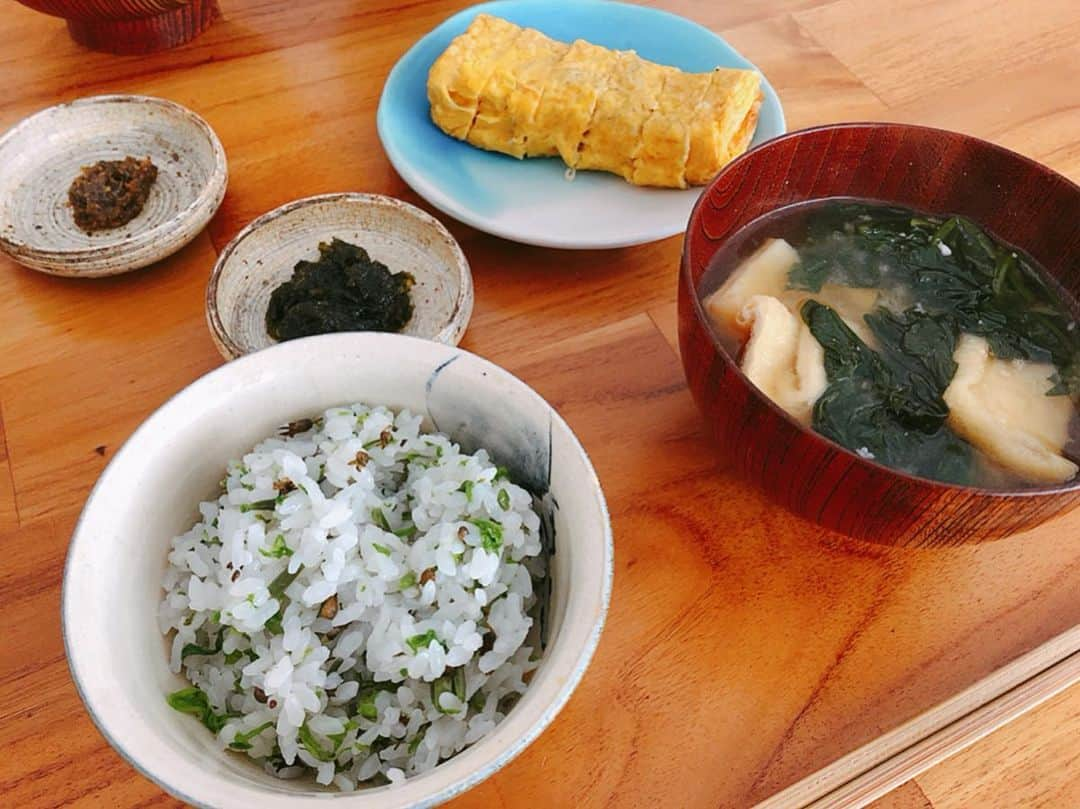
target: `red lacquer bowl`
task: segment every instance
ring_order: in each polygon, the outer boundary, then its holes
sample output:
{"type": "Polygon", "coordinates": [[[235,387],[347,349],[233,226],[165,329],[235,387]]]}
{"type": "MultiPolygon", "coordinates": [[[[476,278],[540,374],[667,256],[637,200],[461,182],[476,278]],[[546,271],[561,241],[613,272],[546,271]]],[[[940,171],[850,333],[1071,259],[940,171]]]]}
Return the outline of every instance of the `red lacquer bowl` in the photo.
{"type": "Polygon", "coordinates": [[[837,196],[865,197],[933,213],[967,215],[998,237],[1029,252],[1074,295],[1080,295],[1080,187],[1040,164],[987,142],[957,133],[907,125],[866,123],[830,126],[796,132],[768,142],[731,163],[709,185],[691,216],[683,252],[679,289],[679,326],[681,353],[689,388],[724,456],[747,478],[789,509],[818,523],[857,538],[898,545],[943,546],[996,539],[1031,527],[1080,504],[1080,481],[1053,488],[995,491],[943,484],[901,473],[859,456],[797,424],[746,379],[733,358],[712,336],[696,289],[711,258],[737,230],[760,215],[792,203],[837,196]]]}
{"type": "Polygon", "coordinates": [[[219,14],[217,0],[17,0],[23,5],[66,20],[72,37],[81,44],[92,49],[119,54],[142,54],[171,48],[188,42],[208,27],[219,14]]]}

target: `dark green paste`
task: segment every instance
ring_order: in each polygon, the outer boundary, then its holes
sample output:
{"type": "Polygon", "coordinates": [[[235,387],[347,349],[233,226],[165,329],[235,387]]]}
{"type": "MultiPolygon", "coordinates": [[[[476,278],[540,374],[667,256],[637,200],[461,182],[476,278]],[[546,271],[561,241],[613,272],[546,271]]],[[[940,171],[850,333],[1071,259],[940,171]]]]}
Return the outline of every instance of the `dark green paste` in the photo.
{"type": "Polygon", "coordinates": [[[335,238],[331,242],[319,244],[319,259],[313,262],[303,261],[296,264],[291,279],[275,289],[271,296],[266,316],[267,331],[276,340],[281,341],[323,333],[346,331],[371,331],[400,332],[414,314],[410,291],[416,280],[407,272],[392,273],[386,265],[371,258],[364,249],[335,238]]]}

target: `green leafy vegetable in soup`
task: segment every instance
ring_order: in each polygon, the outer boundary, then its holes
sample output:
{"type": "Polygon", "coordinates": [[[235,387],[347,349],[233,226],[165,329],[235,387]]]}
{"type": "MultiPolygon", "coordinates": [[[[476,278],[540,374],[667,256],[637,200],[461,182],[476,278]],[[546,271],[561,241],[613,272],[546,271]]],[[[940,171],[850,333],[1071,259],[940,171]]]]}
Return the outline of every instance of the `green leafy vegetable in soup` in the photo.
{"type": "MultiPolygon", "coordinates": [[[[956,333],[968,333],[986,337],[997,358],[1051,361],[1060,369],[1071,365],[1080,350],[1080,341],[1070,313],[1061,302],[1061,294],[1046,283],[1030,259],[990,238],[978,225],[961,217],[942,218],[916,215],[904,209],[856,204],[827,206],[809,221],[806,242],[799,249],[799,261],[789,274],[789,287],[818,292],[826,282],[878,289],[910,297],[906,311],[933,315],[956,333]]],[[[1068,391],[1080,399],[1080,385],[1068,391]]]]}
{"type": "MultiPolygon", "coordinates": [[[[747,226],[741,244],[765,234],[781,233],[792,242],[770,237],[704,300],[723,338],[735,340],[746,376],[794,417],[857,454],[910,473],[947,482],[981,486],[1060,483],[1077,474],[1073,457],[1074,401],[1080,401],[1080,334],[1065,295],[1045,279],[1029,257],[995,239],[966,218],[931,216],[879,204],[830,201],[785,209],[747,226]]],[[[709,290],[711,273],[723,273],[740,247],[740,235],[718,255],[702,286],[709,290]]]]}
{"type": "MultiPolygon", "coordinates": [[[[869,349],[831,308],[810,300],[802,308],[802,317],[824,348],[829,385],[817,401],[813,413],[813,425],[816,430],[834,441],[882,462],[923,476],[956,483],[966,483],[971,474],[973,459],[971,447],[956,437],[944,424],[948,411],[940,397],[948,383],[935,388],[932,374],[922,375],[918,357],[895,351],[880,354],[869,349]]],[[[934,350],[931,359],[951,361],[952,339],[934,350]]]]}

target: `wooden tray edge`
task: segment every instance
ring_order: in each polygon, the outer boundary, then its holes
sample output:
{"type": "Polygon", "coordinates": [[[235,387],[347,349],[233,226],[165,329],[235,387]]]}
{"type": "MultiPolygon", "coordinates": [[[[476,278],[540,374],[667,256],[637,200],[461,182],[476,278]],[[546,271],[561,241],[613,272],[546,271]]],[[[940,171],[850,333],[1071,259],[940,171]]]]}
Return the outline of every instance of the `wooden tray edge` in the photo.
{"type": "Polygon", "coordinates": [[[758,804],[757,809],[854,809],[862,807],[987,735],[998,728],[1080,681],[1080,625],[1061,634],[940,704],[758,804]]]}

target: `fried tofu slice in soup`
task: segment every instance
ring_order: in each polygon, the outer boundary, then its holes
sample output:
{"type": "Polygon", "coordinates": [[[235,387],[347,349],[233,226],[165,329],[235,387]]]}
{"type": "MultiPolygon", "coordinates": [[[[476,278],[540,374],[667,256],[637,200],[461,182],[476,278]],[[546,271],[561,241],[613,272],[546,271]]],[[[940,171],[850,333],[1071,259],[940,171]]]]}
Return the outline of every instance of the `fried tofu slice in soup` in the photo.
{"type": "Polygon", "coordinates": [[[1054,383],[1050,380],[1054,369],[1050,364],[998,359],[991,356],[988,343],[983,337],[962,334],[954,353],[957,370],[943,397],[949,408],[948,424],[955,432],[1004,468],[1033,483],[1058,484],[1072,479],[1077,473],[1077,465],[1062,455],[1069,438],[1070,425],[1075,416],[1074,407],[1069,396],[1047,396],[1054,383]]]}
{"type": "Polygon", "coordinates": [[[748,325],[740,317],[741,310],[754,295],[764,295],[779,299],[786,290],[789,272],[798,260],[798,252],[784,239],[768,239],[759,248],[740,264],[722,286],[705,300],[705,308],[719,329],[745,335],[748,325]]]}
{"type": "Polygon", "coordinates": [[[775,297],[754,294],[740,310],[739,320],[751,333],[743,353],[741,368],[750,381],[778,405],[801,423],[807,425],[811,422],[813,406],[827,386],[823,349],[803,322],[775,297]]]}
{"type": "Polygon", "coordinates": [[[865,320],[865,316],[873,311],[878,305],[881,295],[880,291],[874,288],[852,287],[828,283],[816,292],[795,289],[787,290],[777,297],[794,312],[800,314],[805,301],[814,300],[833,309],[856,335],[871,348],[877,348],[877,340],[865,320]]]}

